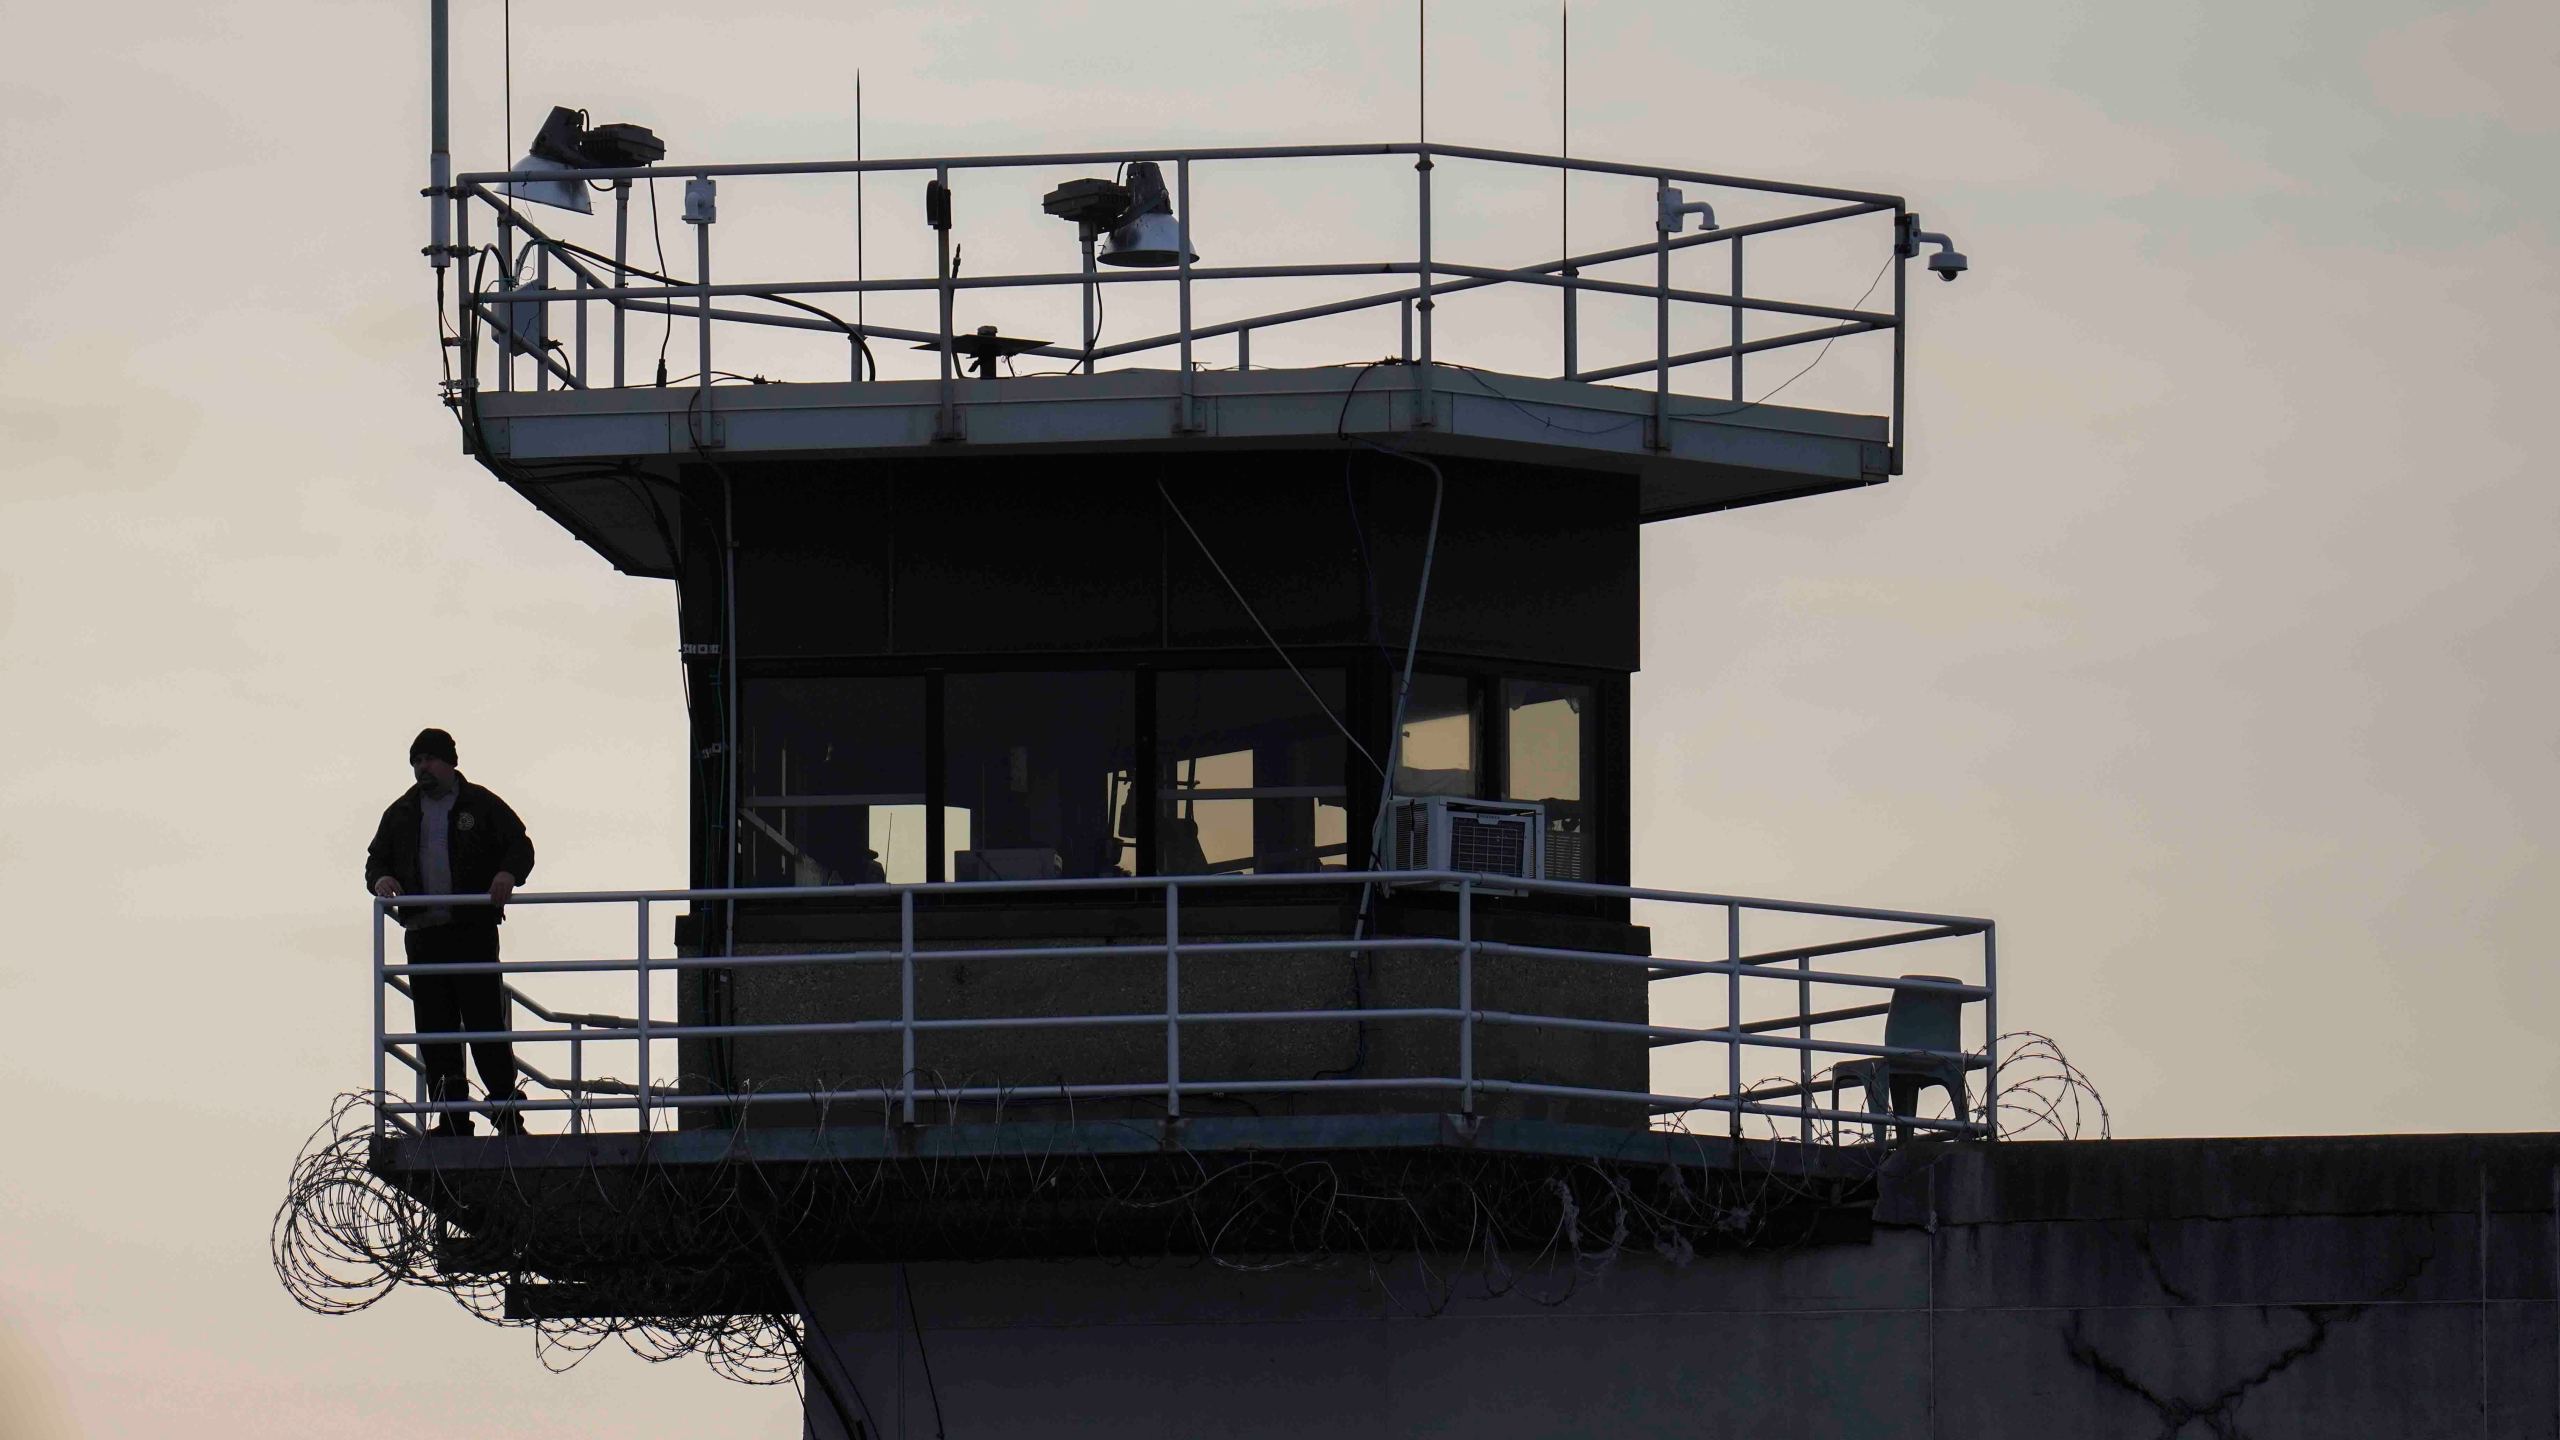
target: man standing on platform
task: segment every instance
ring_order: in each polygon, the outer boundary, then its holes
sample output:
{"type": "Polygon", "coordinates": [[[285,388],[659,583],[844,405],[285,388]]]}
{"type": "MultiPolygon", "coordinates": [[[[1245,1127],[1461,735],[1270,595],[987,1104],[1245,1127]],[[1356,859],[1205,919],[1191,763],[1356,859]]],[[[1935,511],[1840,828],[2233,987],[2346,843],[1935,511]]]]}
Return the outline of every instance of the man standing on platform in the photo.
{"type": "MultiPolygon", "coordinates": [[[[386,809],[367,853],[365,880],[375,896],[488,894],[489,905],[392,907],[404,933],[405,959],[414,966],[497,962],[504,904],[532,869],[535,854],[524,824],[503,799],[459,774],[455,741],[447,732],[430,727],[413,740],[408,758],[417,782],[386,809]]],[[[509,1030],[509,1011],[499,973],[409,976],[419,1034],[509,1030]]],[[[419,1045],[432,1099],[443,1103],[469,1100],[461,1042],[435,1042],[419,1045]]],[[[517,1100],[517,1073],[509,1041],[481,1041],[470,1044],[486,1093],[491,1100],[517,1100]]],[[[440,1111],[431,1133],[468,1136],[474,1128],[467,1110],[440,1111]]],[[[522,1115],[512,1110],[492,1110],[500,1134],[523,1134],[522,1115]]]]}

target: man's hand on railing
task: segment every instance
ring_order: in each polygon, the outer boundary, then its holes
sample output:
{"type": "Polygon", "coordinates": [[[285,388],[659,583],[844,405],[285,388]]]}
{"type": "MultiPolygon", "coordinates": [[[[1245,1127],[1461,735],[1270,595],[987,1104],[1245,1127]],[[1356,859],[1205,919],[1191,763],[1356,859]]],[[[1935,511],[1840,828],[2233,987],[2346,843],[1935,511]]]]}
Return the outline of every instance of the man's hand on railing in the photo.
{"type": "Polygon", "coordinates": [[[385,874],[374,883],[373,892],[379,898],[394,898],[403,892],[396,878],[385,874]]]}
{"type": "Polygon", "coordinates": [[[494,878],[488,893],[493,906],[502,911],[514,892],[517,882],[514,876],[501,870],[494,878]]]}

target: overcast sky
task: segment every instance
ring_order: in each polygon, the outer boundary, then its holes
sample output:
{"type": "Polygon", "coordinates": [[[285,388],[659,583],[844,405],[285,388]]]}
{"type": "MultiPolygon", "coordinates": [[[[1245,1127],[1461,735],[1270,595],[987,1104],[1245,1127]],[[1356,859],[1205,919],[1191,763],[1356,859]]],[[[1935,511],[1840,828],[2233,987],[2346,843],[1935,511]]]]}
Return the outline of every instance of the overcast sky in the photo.
{"type": "MultiPolygon", "coordinates": [[[[1974,257],[1967,281],[1914,294],[1910,473],[1889,487],[1654,527],[1645,540],[1647,655],[1636,693],[1639,882],[1997,916],[2007,1023],[2052,1034],[2104,1089],[2121,1135],[2548,1128],[2560,1081],[2549,919],[2560,794],[2552,734],[2560,492],[2527,456],[2549,412],[2560,301],[2550,162],[2560,118],[2560,10],[2541,0],[2481,4],[1756,5],[1584,0],[1574,18],[1576,152],[1902,193],[1974,257]]],[[[794,1434],[791,1397],[609,1354],[555,1379],[528,1345],[421,1293],[334,1321],[299,1312],[268,1272],[266,1224],[301,1136],[369,1073],[360,852],[419,724],[453,728],[468,771],[524,808],[543,849],[540,889],[680,883],[684,730],[669,586],[620,577],[464,458],[442,408],[423,237],[425,4],[23,5],[10,13],[0,303],[0,911],[0,1084],[0,1427],[25,1436],[794,1434]]],[[[555,99],[655,125],[690,160],[808,159],[850,152],[853,67],[864,70],[871,154],[1407,139],[1414,132],[1411,9],[1383,3],[520,4],[515,16],[517,140],[555,99]]],[[[1433,138],[1546,150],[1557,122],[1552,4],[1444,0],[1433,15],[1433,138]]],[[[497,0],[456,0],[459,161],[500,165],[497,0]]],[[[1307,217],[1322,236],[1359,234],[1365,191],[1307,217]]],[[[1846,354],[1800,392],[1812,404],[1867,374],[1846,354]]],[[[1380,192],[1376,252],[1404,243],[1400,194],[1380,192]]],[[[1456,360],[1528,364],[1488,337],[1456,360]]],[[[913,229],[907,185],[871,211],[913,229]]]]}

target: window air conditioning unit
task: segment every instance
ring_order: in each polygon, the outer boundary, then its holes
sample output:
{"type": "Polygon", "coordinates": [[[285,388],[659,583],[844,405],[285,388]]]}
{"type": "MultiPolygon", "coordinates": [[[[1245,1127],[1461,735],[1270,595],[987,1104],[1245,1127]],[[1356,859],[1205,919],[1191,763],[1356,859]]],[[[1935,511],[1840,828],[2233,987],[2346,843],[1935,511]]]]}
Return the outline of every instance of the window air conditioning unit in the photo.
{"type": "Polygon", "coordinates": [[[1544,846],[1546,835],[1544,808],[1540,803],[1489,801],[1447,796],[1409,796],[1390,799],[1391,867],[1398,870],[1450,870],[1486,876],[1545,879],[1544,846]]]}

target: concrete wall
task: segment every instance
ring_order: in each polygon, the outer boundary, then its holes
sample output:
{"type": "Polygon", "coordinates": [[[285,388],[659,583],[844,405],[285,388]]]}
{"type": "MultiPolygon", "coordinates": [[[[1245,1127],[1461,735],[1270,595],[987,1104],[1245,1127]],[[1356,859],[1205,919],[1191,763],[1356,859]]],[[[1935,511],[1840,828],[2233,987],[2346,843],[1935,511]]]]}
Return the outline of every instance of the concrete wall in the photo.
{"type": "MultiPolygon", "coordinates": [[[[1185,1081],[1294,1082],[1330,1072],[1374,1079],[1459,1076],[1457,1022],[1437,1019],[1362,1020],[1361,1010],[1457,1006],[1457,958],[1441,953],[1374,951],[1355,990],[1352,959],[1341,952],[1189,953],[1181,962],[1184,1013],[1339,1011],[1341,1020],[1185,1023],[1181,1044],[1185,1081]]],[[[920,1097],[924,1119],[1162,1116],[1162,1096],[1060,1102],[1039,1092],[1064,1085],[1157,1085],[1166,1075],[1165,1027],[1154,1024],[920,1033],[916,1055],[920,1096],[945,1088],[1007,1087],[1018,1099],[960,1106],[920,1097]]],[[[1030,957],[919,962],[915,1013],[922,1018],[1163,1014],[1166,972],[1161,957],[1030,957]]],[[[1490,1022],[1478,1026],[1474,1055],[1479,1078],[1635,1092],[1648,1088],[1649,1047],[1644,1037],[1490,1022]]],[[[1642,968],[1481,954],[1473,970],[1475,1004],[1484,1009],[1641,1024],[1647,1017],[1647,980],[1642,968]]],[[[896,965],[740,967],[731,983],[728,1020],[742,1024],[894,1019],[901,1013],[896,965]]],[[[903,1067],[896,1033],[753,1036],[731,1042],[731,1064],[739,1086],[777,1093],[897,1086],[903,1067]]],[[[1449,1090],[1384,1088],[1314,1093],[1261,1091],[1186,1096],[1191,1114],[1436,1113],[1457,1108],[1449,1090]]],[[[1642,955],[1648,933],[1621,923],[1492,912],[1480,917],[1479,938],[1642,955]]],[[[922,940],[920,950],[1157,944],[1161,913],[1140,909],[1131,924],[1076,933],[1036,912],[1038,938],[996,933],[922,940]]],[[[1646,1119],[1640,1104],[1490,1093],[1477,1106],[1482,1114],[1637,1127],[1646,1119]]],[[[1348,935],[1201,907],[1186,917],[1186,939],[1277,942],[1348,935]]],[[[852,946],[896,947],[892,936],[815,932],[739,945],[740,954],[773,954],[852,946]]],[[[1374,934],[1455,937],[1451,915],[1402,909],[1383,914],[1374,934]]],[[[688,1041],[681,1055],[689,1085],[708,1092],[715,1065],[706,1042],[688,1041]]],[[[754,1124],[812,1124],[806,1108],[771,1103],[754,1112],[754,1124]]]]}
{"type": "MultiPolygon", "coordinates": [[[[1581,1264],[1520,1256],[1505,1283],[1458,1256],[1371,1272],[1354,1260],[1252,1273],[1166,1260],[911,1266],[819,1268],[805,1282],[827,1338],[882,1436],[1292,1437],[1323,1435],[1894,1437],[2221,1436],[2560,1437],[2560,1331],[2554,1321],[2559,1136],[2129,1142],[1914,1148],[1883,1176],[1873,1243],[1701,1256],[1684,1265],[1633,1253],[1581,1264]]],[[[810,1434],[842,1435],[813,1383],[810,1434]]]]}

